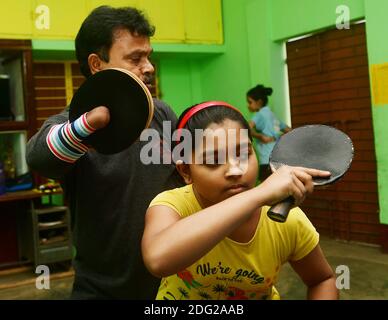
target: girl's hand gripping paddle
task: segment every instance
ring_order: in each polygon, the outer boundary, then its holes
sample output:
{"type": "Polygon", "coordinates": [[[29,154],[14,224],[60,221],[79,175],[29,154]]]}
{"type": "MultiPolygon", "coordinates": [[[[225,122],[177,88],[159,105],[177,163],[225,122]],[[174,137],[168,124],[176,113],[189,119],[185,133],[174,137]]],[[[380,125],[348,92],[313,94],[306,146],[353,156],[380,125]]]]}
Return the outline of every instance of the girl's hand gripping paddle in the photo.
{"type": "MultiPolygon", "coordinates": [[[[353,145],[351,139],[343,132],[333,127],[317,124],[319,125],[308,125],[296,128],[281,137],[275,146],[270,157],[270,166],[273,172],[283,165],[312,168],[331,172],[331,176],[326,179],[322,178],[313,178],[314,185],[319,186],[332,184],[344,175],[349,168],[353,159],[354,151],[353,145]]],[[[281,202],[272,206],[268,212],[268,216],[273,220],[279,222],[285,222],[287,218],[288,214],[294,203],[294,199],[290,197],[281,202]]]]}

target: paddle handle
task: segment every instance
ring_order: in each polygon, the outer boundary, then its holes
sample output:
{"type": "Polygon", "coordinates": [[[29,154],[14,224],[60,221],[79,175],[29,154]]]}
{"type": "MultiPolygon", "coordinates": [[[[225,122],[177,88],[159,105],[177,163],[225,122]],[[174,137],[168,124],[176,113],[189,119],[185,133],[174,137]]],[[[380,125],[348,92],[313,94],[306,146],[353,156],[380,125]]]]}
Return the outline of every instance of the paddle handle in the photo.
{"type": "Polygon", "coordinates": [[[290,196],[284,200],[274,205],[268,210],[267,214],[270,219],[277,222],[282,222],[282,223],[286,221],[290,210],[294,204],[294,198],[290,196]]]}

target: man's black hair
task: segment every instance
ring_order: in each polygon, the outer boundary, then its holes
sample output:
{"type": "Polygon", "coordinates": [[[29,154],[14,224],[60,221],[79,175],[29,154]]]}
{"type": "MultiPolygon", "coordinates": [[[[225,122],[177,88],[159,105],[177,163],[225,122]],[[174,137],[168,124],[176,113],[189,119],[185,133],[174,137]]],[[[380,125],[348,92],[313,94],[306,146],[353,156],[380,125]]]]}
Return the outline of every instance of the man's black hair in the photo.
{"type": "Polygon", "coordinates": [[[109,6],[100,6],[92,11],[82,24],[75,40],[76,57],[79,62],[81,72],[84,76],[89,77],[91,73],[88,63],[88,58],[90,54],[95,53],[105,62],[109,62],[109,51],[112,45],[115,30],[123,29],[128,30],[132,35],[150,37],[154,35],[155,29],[149,22],[142,12],[135,8],[129,7],[114,8],[109,6]]]}

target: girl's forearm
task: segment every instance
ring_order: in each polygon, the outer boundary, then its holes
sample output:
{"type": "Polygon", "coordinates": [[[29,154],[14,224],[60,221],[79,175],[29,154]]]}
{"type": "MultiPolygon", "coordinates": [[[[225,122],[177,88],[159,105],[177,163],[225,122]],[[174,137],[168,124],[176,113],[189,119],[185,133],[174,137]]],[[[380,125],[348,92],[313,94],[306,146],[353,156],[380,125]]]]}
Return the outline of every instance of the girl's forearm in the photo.
{"type": "Polygon", "coordinates": [[[308,300],[338,300],[339,298],[339,293],[337,288],[336,285],[335,277],[334,276],[332,277],[327,279],[323,281],[316,285],[312,286],[308,288],[307,296],[308,300]]]}
{"type": "Polygon", "coordinates": [[[158,276],[167,276],[178,272],[189,266],[206,254],[217,244],[251,216],[253,212],[266,202],[257,187],[236,195],[208,208],[202,210],[190,216],[180,220],[163,230],[143,244],[147,249],[144,256],[145,261],[151,272],[158,276]]]}
{"type": "Polygon", "coordinates": [[[275,141],[275,138],[268,136],[265,135],[261,133],[259,133],[253,130],[251,130],[251,133],[253,137],[258,139],[263,143],[267,143],[275,141]]]}

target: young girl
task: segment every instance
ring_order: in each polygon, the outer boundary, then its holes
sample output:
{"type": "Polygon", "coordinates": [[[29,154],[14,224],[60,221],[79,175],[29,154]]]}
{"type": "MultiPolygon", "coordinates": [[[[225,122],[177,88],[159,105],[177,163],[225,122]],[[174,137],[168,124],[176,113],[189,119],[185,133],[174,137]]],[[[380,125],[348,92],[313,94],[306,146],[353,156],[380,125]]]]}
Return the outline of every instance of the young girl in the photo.
{"type": "Polygon", "coordinates": [[[289,262],[307,286],[309,299],[336,299],[338,295],[333,272],[320,249],[318,234],[303,212],[298,208],[292,209],[286,223],[275,222],[266,217],[269,206],[291,195],[295,198],[297,206],[313,189],[312,176],[329,176],[329,172],[310,169],[283,166],[259,186],[255,186],[257,174],[257,160],[253,150],[251,138],[242,133],[249,132],[249,125],[238,110],[226,103],[218,101],[205,103],[191,107],[180,117],[178,127],[188,130],[194,138],[191,157],[184,163],[178,160],[177,169],[188,185],[161,193],[152,201],[146,214],[146,223],[142,243],[143,260],[150,272],[162,279],[156,299],[278,299],[279,295],[274,286],[282,264],[289,262]],[[207,129],[202,137],[195,136],[195,129],[207,129]],[[226,161],[218,161],[221,154],[226,154],[226,161]],[[230,137],[229,132],[235,133],[236,139],[230,137]],[[214,143],[208,143],[208,138],[213,138],[214,143]],[[213,154],[215,162],[208,156],[213,154]]]}
{"type": "Polygon", "coordinates": [[[278,119],[268,106],[268,98],[273,92],[272,88],[266,87],[260,84],[248,91],[246,96],[249,110],[255,114],[249,122],[252,132],[252,136],[257,139],[257,144],[259,155],[260,168],[259,173],[259,177],[260,181],[264,181],[271,173],[271,170],[269,166],[269,157],[276,142],[282,133],[285,133],[291,130],[288,126],[278,119]]]}

